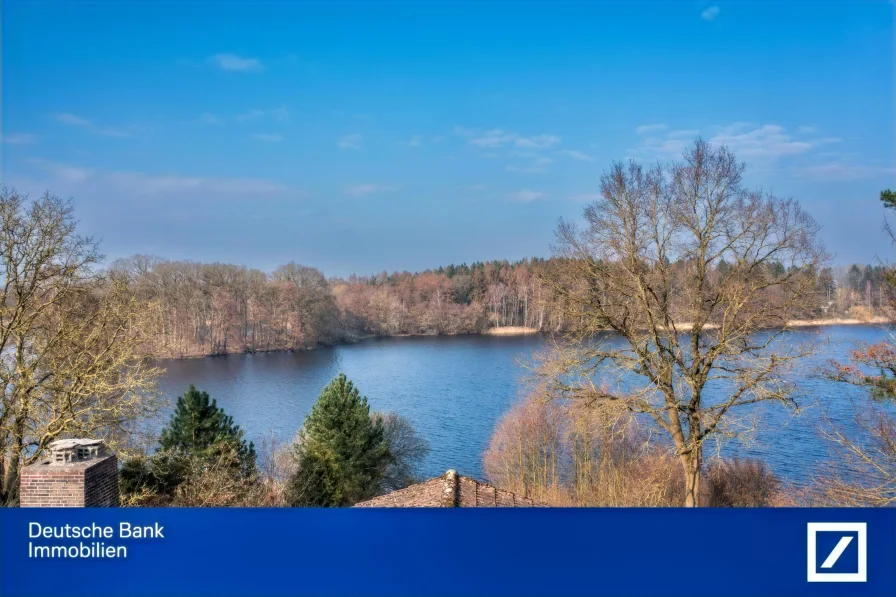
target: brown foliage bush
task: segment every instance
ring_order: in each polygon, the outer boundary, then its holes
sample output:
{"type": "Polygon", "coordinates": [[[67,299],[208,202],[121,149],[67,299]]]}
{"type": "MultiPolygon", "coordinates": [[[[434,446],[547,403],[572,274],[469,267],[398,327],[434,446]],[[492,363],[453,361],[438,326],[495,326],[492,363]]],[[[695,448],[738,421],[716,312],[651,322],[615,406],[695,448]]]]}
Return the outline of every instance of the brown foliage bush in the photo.
{"type": "MultiPolygon", "coordinates": [[[[685,493],[680,461],[665,448],[650,441],[649,437],[626,412],[611,405],[589,406],[575,402],[550,401],[533,394],[509,410],[497,425],[484,456],[485,471],[488,480],[497,486],[552,506],[587,506],[591,507],[624,506],[636,507],[679,506],[684,502],[685,493]]],[[[745,506],[769,506],[783,503],[779,481],[762,462],[744,459],[715,460],[706,470],[701,503],[716,507],[745,506]]]]}
{"type": "Polygon", "coordinates": [[[211,457],[202,457],[179,451],[161,451],[149,457],[139,457],[125,462],[120,478],[122,505],[160,507],[168,506],[193,507],[238,507],[259,506],[268,507],[284,505],[282,483],[266,469],[257,474],[246,475],[241,466],[238,452],[225,450],[211,457]]]}
{"type": "Polygon", "coordinates": [[[731,460],[715,460],[707,468],[703,485],[705,493],[703,503],[710,507],[758,507],[772,505],[777,498],[781,484],[764,463],[757,460],[735,458],[731,460]]]}
{"type": "Polygon", "coordinates": [[[861,321],[868,322],[872,320],[872,311],[869,307],[863,306],[853,306],[849,308],[849,317],[861,321]]]}
{"type": "Polygon", "coordinates": [[[574,403],[544,400],[536,396],[531,396],[511,409],[499,422],[484,456],[486,477],[497,486],[532,498],[545,504],[561,506],[578,506],[668,505],[670,497],[667,489],[671,479],[678,471],[676,462],[649,447],[644,435],[625,412],[608,406],[597,408],[574,403]]]}

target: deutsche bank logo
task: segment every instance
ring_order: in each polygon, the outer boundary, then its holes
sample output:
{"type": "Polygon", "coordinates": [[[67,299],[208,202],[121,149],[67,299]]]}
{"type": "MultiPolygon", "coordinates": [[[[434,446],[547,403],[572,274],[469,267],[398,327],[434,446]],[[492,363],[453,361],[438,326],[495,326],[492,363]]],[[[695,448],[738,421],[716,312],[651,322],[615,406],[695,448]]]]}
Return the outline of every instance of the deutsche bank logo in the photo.
{"type": "Polygon", "coordinates": [[[867,523],[808,523],[807,551],[808,569],[808,582],[867,582],[867,523]]]}

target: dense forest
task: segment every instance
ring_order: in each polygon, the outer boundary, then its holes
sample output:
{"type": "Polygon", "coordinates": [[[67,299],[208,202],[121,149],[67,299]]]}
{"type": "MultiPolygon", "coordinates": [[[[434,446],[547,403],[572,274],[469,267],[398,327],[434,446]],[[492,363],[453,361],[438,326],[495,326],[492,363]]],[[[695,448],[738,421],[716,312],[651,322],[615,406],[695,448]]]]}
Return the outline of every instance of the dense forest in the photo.
{"type": "Polygon", "coordinates": [[[453,266],[417,273],[408,272],[327,279],[319,269],[290,263],[268,273],[242,266],[171,261],[141,256],[115,262],[112,273],[126,276],[137,299],[146,305],[155,346],[151,352],[163,356],[185,356],[236,352],[309,348],[373,335],[478,334],[494,326],[523,326],[544,330],[561,328],[564,323],[551,314],[549,295],[539,275],[552,266],[552,260],[533,259],[514,263],[494,262],[453,266]]]}
{"type": "MultiPolygon", "coordinates": [[[[290,263],[268,273],[243,266],[217,263],[210,264],[137,256],[114,262],[111,272],[126,279],[150,320],[151,353],[167,358],[243,352],[310,348],[372,336],[461,334],[482,333],[495,327],[518,326],[540,331],[560,331],[567,325],[549,281],[561,279],[562,261],[555,258],[480,262],[442,267],[417,273],[401,272],[328,279],[319,269],[290,263]]],[[[805,318],[870,317],[889,302],[883,266],[854,266],[823,270],[817,275],[818,307],[805,318]]],[[[770,275],[781,275],[786,271],[782,264],[773,264],[770,275]]],[[[727,265],[722,260],[717,268],[722,276],[727,265]]]]}

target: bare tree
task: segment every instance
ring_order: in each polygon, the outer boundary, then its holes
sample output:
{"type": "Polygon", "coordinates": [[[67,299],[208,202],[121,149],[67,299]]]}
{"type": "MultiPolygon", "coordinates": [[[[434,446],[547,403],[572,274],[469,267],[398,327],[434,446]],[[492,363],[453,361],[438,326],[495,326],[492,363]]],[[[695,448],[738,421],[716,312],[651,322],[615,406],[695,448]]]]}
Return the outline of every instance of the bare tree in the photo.
{"type": "Polygon", "coordinates": [[[507,411],[498,422],[483,457],[484,466],[488,479],[498,486],[531,498],[543,503],[548,501],[547,496],[556,495],[561,485],[561,468],[563,445],[563,422],[565,411],[556,402],[546,401],[534,394],[507,411]]]}
{"type": "Polygon", "coordinates": [[[144,314],[122,276],[100,274],[95,267],[101,258],[93,241],[76,234],[71,204],[48,194],[32,201],[13,190],[0,190],[0,381],[4,389],[0,401],[0,503],[15,504],[20,468],[39,459],[50,442],[66,435],[102,436],[116,448],[126,443],[137,423],[154,412],[153,383],[157,371],[142,358],[144,314]]]}
{"type": "MultiPolygon", "coordinates": [[[[851,403],[855,424],[852,429],[827,418],[821,428],[822,434],[830,443],[836,456],[840,457],[844,473],[823,475],[818,480],[821,503],[850,506],[870,505],[877,506],[892,506],[896,501],[896,417],[888,406],[896,401],[896,339],[892,335],[875,344],[860,343],[851,351],[848,363],[830,361],[826,374],[832,380],[865,388],[873,400],[851,403]]],[[[886,209],[896,209],[896,193],[888,189],[880,192],[880,200],[886,209]]],[[[892,290],[896,283],[896,270],[891,266],[882,267],[882,276],[892,290]]],[[[885,222],[885,231],[895,245],[896,236],[889,222],[885,222]]],[[[896,309],[896,301],[888,291],[889,304],[885,305],[891,313],[896,309]]]]}
{"type": "Polygon", "coordinates": [[[553,506],[667,506],[680,502],[680,483],[676,484],[677,464],[674,459],[650,445],[648,435],[642,432],[622,404],[587,405],[582,401],[564,402],[546,399],[540,389],[536,389],[505,413],[497,425],[482,458],[487,478],[497,486],[531,498],[540,503],[553,506]]]}
{"type": "Polygon", "coordinates": [[[281,284],[283,301],[289,310],[295,314],[297,322],[295,332],[299,343],[303,342],[311,346],[332,341],[336,335],[332,332],[337,328],[337,309],[324,275],[318,269],[290,263],[280,267],[273,273],[272,278],[281,284]]]}
{"type": "Polygon", "coordinates": [[[419,469],[422,462],[429,453],[430,449],[427,440],[418,434],[409,420],[403,416],[393,413],[372,413],[371,417],[382,421],[384,432],[384,438],[389,447],[390,461],[385,470],[380,489],[382,493],[386,493],[407,487],[420,481],[419,469]]]}
{"type": "Polygon", "coordinates": [[[816,274],[828,258],[817,238],[818,224],[793,201],[745,188],[742,179],[744,167],[726,147],[714,148],[698,138],[684,153],[682,161],[646,169],[637,164],[615,164],[601,178],[601,198],[585,208],[583,228],[560,222],[556,252],[565,265],[548,279],[570,330],[554,364],[554,389],[563,396],[594,401],[619,401],[636,413],[647,414],[670,438],[684,474],[686,506],[698,506],[704,444],[709,438],[736,434],[737,426],[731,424],[731,412],[765,400],[794,405],[793,389],[784,376],[791,366],[814,349],[811,344],[780,343],[791,322],[816,306],[816,274]],[[613,339],[600,338],[604,331],[616,332],[613,339]],[[599,385],[596,376],[602,375],[606,385],[599,385]]]}
{"type": "Polygon", "coordinates": [[[883,507],[896,505],[896,417],[881,403],[864,401],[860,404],[853,402],[851,410],[854,418],[852,428],[827,418],[821,426],[821,435],[831,443],[833,455],[838,458],[838,467],[828,467],[827,471],[816,478],[817,490],[813,500],[814,505],[841,506],[876,506],[883,507]]]}

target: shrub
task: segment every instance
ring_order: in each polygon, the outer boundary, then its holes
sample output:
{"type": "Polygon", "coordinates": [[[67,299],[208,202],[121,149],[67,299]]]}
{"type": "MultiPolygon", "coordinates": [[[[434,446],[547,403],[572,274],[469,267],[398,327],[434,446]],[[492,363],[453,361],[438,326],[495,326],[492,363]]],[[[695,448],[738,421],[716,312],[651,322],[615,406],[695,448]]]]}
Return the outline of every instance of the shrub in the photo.
{"type": "Polygon", "coordinates": [[[754,507],[769,506],[775,501],[781,484],[778,479],[762,461],[736,458],[728,461],[718,460],[714,461],[708,466],[703,485],[706,492],[704,503],[711,507],[754,507]]]}
{"type": "Polygon", "coordinates": [[[124,461],[119,477],[119,486],[123,503],[127,505],[163,505],[171,501],[178,486],[186,480],[191,465],[189,453],[178,450],[161,450],[151,455],[135,457],[124,461]]]}
{"type": "MultiPolygon", "coordinates": [[[[583,403],[545,400],[533,394],[509,410],[497,425],[484,456],[486,477],[497,486],[552,506],[674,506],[682,504],[686,493],[681,473],[681,463],[665,446],[653,444],[628,413],[609,405],[591,406],[583,403]]],[[[712,506],[764,506],[780,502],[779,482],[762,462],[736,459],[732,461],[715,461],[708,468],[702,484],[702,503],[712,506]]]]}
{"type": "Polygon", "coordinates": [[[120,474],[120,488],[125,505],[153,505],[218,506],[239,505],[252,500],[259,490],[255,450],[253,444],[243,439],[244,433],[206,392],[201,392],[191,385],[186,393],[178,398],[175,412],[161,433],[158,451],[151,455],[132,458],[124,461],[120,474]]]}
{"type": "Polygon", "coordinates": [[[380,485],[379,493],[386,493],[400,489],[421,481],[417,471],[424,458],[428,455],[430,449],[427,441],[418,434],[409,420],[403,416],[393,413],[373,413],[374,423],[378,420],[382,422],[384,433],[384,440],[387,446],[388,454],[387,464],[380,485]]]}
{"type": "Polygon", "coordinates": [[[608,506],[657,506],[674,504],[672,480],[676,478],[680,466],[675,460],[648,444],[647,439],[627,413],[610,405],[593,407],[578,403],[545,400],[540,395],[531,395],[509,410],[499,422],[484,455],[486,477],[495,485],[549,505],[608,506]]]}

